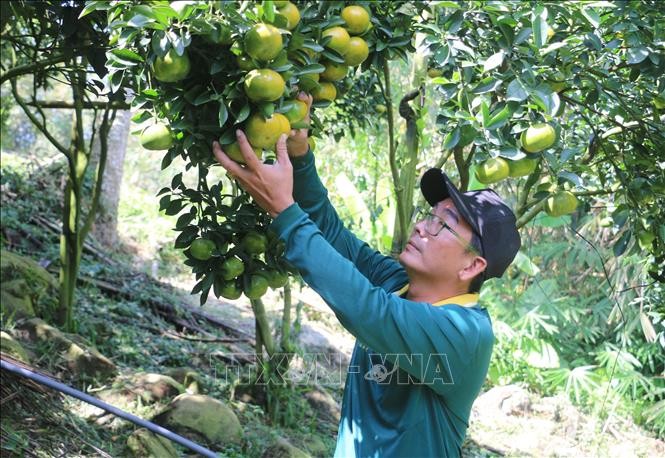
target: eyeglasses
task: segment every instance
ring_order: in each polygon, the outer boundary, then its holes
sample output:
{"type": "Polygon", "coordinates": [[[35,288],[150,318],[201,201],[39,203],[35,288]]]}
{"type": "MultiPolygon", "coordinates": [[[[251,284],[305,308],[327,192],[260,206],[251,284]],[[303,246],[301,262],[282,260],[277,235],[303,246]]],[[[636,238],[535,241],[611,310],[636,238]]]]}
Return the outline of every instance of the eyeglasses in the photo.
{"type": "Polygon", "coordinates": [[[481,257],[482,255],[479,250],[468,242],[442,219],[437,215],[426,209],[418,207],[414,210],[412,221],[412,226],[415,226],[416,223],[420,221],[425,221],[424,228],[427,233],[432,236],[438,236],[440,232],[444,229],[449,231],[465,249],[481,257]]]}

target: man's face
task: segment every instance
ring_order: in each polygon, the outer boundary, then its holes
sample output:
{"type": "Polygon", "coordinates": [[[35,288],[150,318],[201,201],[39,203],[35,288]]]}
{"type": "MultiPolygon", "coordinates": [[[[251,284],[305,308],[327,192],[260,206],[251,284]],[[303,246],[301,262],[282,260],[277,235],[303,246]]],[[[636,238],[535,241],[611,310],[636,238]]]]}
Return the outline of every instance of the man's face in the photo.
{"type": "MultiPolygon", "coordinates": [[[[429,233],[426,221],[422,219],[416,223],[408,242],[399,257],[400,262],[410,275],[420,275],[444,280],[453,278],[472,261],[476,254],[468,250],[466,245],[470,244],[472,236],[472,230],[468,223],[462,218],[451,199],[447,198],[433,207],[431,213],[437,217],[446,224],[459,236],[461,240],[445,227],[435,235],[429,233]]],[[[434,225],[440,227],[440,224],[434,225]]]]}

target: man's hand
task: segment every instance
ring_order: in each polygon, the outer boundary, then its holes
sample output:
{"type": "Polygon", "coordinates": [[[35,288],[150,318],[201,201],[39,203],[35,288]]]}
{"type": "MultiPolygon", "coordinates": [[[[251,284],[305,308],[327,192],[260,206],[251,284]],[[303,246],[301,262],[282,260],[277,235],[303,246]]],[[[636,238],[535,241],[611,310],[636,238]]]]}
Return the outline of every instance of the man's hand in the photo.
{"type": "MultiPolygon", "coordinates": [[[[292,130],[287,142],[287,148],[289,156],[294,157],[302,156],[306,154],[309,148],[308,141],[308,128],[302,128],[304,129],[292,130]]],[[[307,113],[303,121],[310,123],[310,112],[313,99],[311,95],[301,91],[296,98],[306,103],[308,108],[307,113]]]]}
{"type": "Polygon", "coordinates": [[[261,207],[269,213],[273,218],[294,203],[293,194],[293,175],[292,166],[287,151],[286,142],[287,136],[282,133],[276,145],[276,153],[277,159],[274,164],[264,164],[256,156],[242,130],[237,130],[236,134],[238,143],[246,164],[245,168],[229,158],[223,151],[218,142],[213,142],[213,152],[218,161],[227,171],[231,176],[235,177],[243,189],[247,191],[261,207]]]}

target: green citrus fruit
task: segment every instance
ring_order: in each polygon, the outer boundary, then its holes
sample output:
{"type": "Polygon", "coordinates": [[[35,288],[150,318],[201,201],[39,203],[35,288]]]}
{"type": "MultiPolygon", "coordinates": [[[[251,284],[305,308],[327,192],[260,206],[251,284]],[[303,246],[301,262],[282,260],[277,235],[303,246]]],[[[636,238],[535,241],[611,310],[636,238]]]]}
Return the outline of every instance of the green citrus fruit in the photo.
{"type": "Polygon", "coordinates": [[[377,104],[375,107],[376,112],[379,113],[385,113],[387,109],[387,108],[385,105],[381,104],[377,104]]]}
{"type": "Polygon", "coordinates": [[[434,68],[429,68],[427,71],[427,75],[431,78],[439,77],[443,75],[443,70],[434,68]]]}
{"type": "Polygon", "coordinates": [[[345,55],[348,49],[350,40],[351,39],[348,33],[344,28],[337,26],[324,30],[322,34],[323,37],[331,37],[331,39],[326,46],[342,55],[345,55]]]}
{"type": "Polygon", "coordinates": [[[550,124],[544,123],[538,123],[529,127],[529,128],[522,132],[520,139],[523,149],[530,153],[536,153],[544,150],[552,146],[556,140],[556,134],[554,129],[550,124]]]}
{"type": "Polygon", "coordinates": [[[255,59],[265,62],[274,59],[280,53],[283,47],[283,41],[279,29],[269,24],[259,23],[249,30],[245,36],[244,42],[245,50],[249,55],[255,59]]]}
{"type": "Polygon", "coordinates": [[[173,48],[163,57],[157,57],[153,65],[153,70],[155,78],[160,81],[170,83],[179,81],[185,78],[189,73],[191,65],[189,58],[186,52],[180,57],[173,48]]]}
{"type": "Polygon", "coordinates": [[[221,268],[222,277],[226,280],[231,280],[241,275],[244,271],[244,265],[243,261],[236,257],[231,257],[226,259],[222,265],[221,268]]]}
{"type": "Polygon", "coordinates": [[[255,231],[249,231],[241,241],[241,246],[247,254],[260,254],[265,252],[267,248],[268,241],[266,236],[262,234],[255,231]]]}
{"type": "Polygon", "coordinates": [[[256,68],[250,57],[249,57],[245,55],[239,55],[236,59],[238,67],[242,70],[247,71],[252,70],[256,68]]]}
{"type": "Polygon", "coordinates": [[[519,177],[530,175],[536,168],[538,164],[538,160],[529,158],[524,158],[517,160],[511,160],[507,161],[509,166],[509,176],[514,178],[519,177]]]}
{"type": "Polygon", "coordinates": [[[264,274],[268,281],[269,286],[272,288],[280,288],[286,285],[288,281],[288,274],[285,273],[278,270],[267,270],[264,274]]]}
{"type": "Polygon", "coordinates": [[[648,250],[651,246],[656,238],[656,236],[654,233],[647,231],[641,231],[638,235],[638,244],[642,250],[648,250]]]}
{"type": "Polygon", "coordinates": [[[344,63],[349,66],[355,66],[359,65],[366,60],[369,54],[369,49],[367,44],[363,38],[357,37],[353,37],[349,39],[349,43],[346,54],[344,56],[344,63]]]}
{"type": "Polygon", "coordinates": [[[545,207],[545,210],[548,215],[556,217],[574,212],[578,204],[577,198],[569,191],[558,191],[547,199],[545,207]]]}
{"type": "Polygon", "coordinates": [[[292,124],[302,120],[306,117],[308,110],[307,104],[300,100],[295,99],[290,101],[292,104],[291,108],[286,112],[284,114],[287,118],[291,125],[292,124]]]}
{"type": "Polygon", "coordinates": [[[509,166],[507,161],[502,158],[498,157],[496,158],[491,158],[478,165],[476,169],[476,176],[479,181],[486,184],[497,182],[504,179],[509,176],[509,166]]]}
{"type": "Polygon", "coordinates": [[[216,291],[220,295],[225,298],[230,300],[234,300],[239,298],[242,294],[242,289],[238,285],[236,281],[228,281],[224,282],[219,282],[216,291]]]}
{"type": "Polygon", "coordinates": [[[363,8],[356,5],[352,5],[344,8],[339,16],[346,22],[345,27],[351,35],[359,35],[364,33],[368,28],[370,24],[370,14],[363,8]]]}
{"type": "Polygon", "coordinates": [[[297,26],[300,21],[301,17],[299,10],[296,5],[288,1],[282,6],[278,7],[278,14],[282,15],[287,19],[287,23],[286,28],[289,30],[293,30],[297,26]]]}
{"type": "Polygon", "coordinates": [[[141,133],[140,138],[141,145],[146,149],[151,150],[168,150],[173,144],[173,137],[169,126],[162,123],[158,123],[148,127],[141,133]]]}
{"type": "Polygon", "coordinates": [[[329,82],[322,82],[319,89],[312,90],[312,94],[314,101],[333,101],[336,97],[337,92],[335,87],[333,83],[329,82]]]}
{"type": "Polygon", "coordinates": [[[203,238],[196,238],[190,246],[190,252],[193,257],[198,260],[205,261],[211,258],[213,252],[216,248],[215,243],[211,240],[203,238]]]}
{"type": "Polygon", "coordinates": [[[246,296],[250,299],[258,299],[263,296],[266,292],[269,286],[268,281],[265,277],[261,275],[255,274],[250,277],[250,280],[247,288],[244,292],[246,296]]]}
{"type": "Polygon", "coordinates": [[[253,147],[266,149],[270,149],[274,148],[277,141],[282,134],[289,134],[291,129],[288,119],[283,115],[279,113],[274,113],[270,118],[265,119],[259,114],[254,114],[250,116],[245,125],[245,132],[250,143],[253,147]]]}
{"type": "Polygon", "coordinates": [[[342,79],[346,76],[348,70],[348,66],[343,64],[339,64],[334,62],[324,62],[325,71],[320,74],[320,77],[326,80],[331,81],[338,81],[342,79]]]}
{"type": "Polygon", "coordinates": [[[249,99],[256,102],[265,102],[274,101],[280,98],[284,92],[285,86],[285,82],[281,75],[273,70],[269,69],[256,69],[250,71],[247,75],[244,82],[244,90],[249,99]]]}
{"type": "MultiPolygon", "coordinates": [[[[234,142],[228,145],[224,145],[222,148],[225,154],[238,163],[245,164],[246,162],[243,155],[237,142],[234,142]]],[[[251,147],[259,160],[263,159],[262,158],[262,152],[260,148],[251,147]]]]}

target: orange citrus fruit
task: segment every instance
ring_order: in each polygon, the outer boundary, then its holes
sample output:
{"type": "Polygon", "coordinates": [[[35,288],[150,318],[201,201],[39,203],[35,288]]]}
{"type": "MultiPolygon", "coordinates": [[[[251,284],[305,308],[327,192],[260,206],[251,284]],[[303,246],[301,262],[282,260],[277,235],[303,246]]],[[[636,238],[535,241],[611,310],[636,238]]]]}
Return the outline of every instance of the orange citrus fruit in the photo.
{"type": "Polygon", "coordinates": [[[574,212],[578,205],[578,201],[575,195],[568,191],[558,191],[547,199],[545,207],[546,213],[551,216],[560,216],[574,212]]]}
{"type": "Polygon", "coordinates": [[[168,125],[162,123],[158,123],[148,127],[141,133],[140,138],[141,145],[146,149],[151,150],[168,150],[173,144],[173,138],[172,133],[168,125]]]}
{"type": "Polygon", "coordinates": [[[491,158],[479,165],[476,169],[476,176],[479,182],[487,184],[497,182],[506,178],[509,174],[509,165],[505,159],[499,157],[495,158],[491,158]]]}
{"type": "Polygon", "coordinates": [[[243,261],[238,258],[234,256],[225,260],[221,267],[222,276],[226,281],[231,280],[241,275],[244,271],[244,265],[243,261]]]}
{"type": "Polygon", "coordinates": [[[211,258],[212,254],[216,247],[215,243],[213,241],[203,238],[196,238],[190,246],[190,252],[193,257],[198,260],[205,261],[211,258]]]}
{"type": "Polygon", "coordinates": [[[348,33],[344,28],[337,26],[329,28],[323,31],[322,35],[325,39],[325,37],[331,37],[331,39],[326,46],[342,55],[345,55],[349,46],[349,42],[351,38],[348,33]]]}
{"type": "Polygon", "coordinates": [[[298,24],[301,18],[300,12],[296,5],[289,1],[282,6],[278,7],[278,14],[282,15],[287,19],[287,23],[286,28],[289,30],[293,30],[298,24]]]}
{"type": "Polygon", "coordinates": [[[554,129],[550,124],[544,123],[538,123],[529,127],[529,128],[522,132],[520,139],[523,149],[530,153],[537,153],[550,147],[556,142],[556,134],[554,129]]]}
{"type": "Polygon", "coordinates": [[[322,82],[319,89],[315,89],[312,93],[313,99],[316,101],[324,100],[327,101],[332,101],[336,98],[337,92],[335,87],[333,83],[329,82],[322,82]]]}
{"type": "Polygon", "coordinates": [[[349,66],[355,66],[359,65],[366,60],[369,54],[369,49],[367,44],[363,38],[357,37],[352,37],[349,41],[348,47],[345,55],[344,56],[344,63],[349,66]]]}
{"type": "Polygon", "coordinates": [[[538,164],[538,160],[526,157],[518,160],[513,160],[507,161],[509,166],[509,176],[514,178],[529,175],[535,170],[538,164]]]}
{"type": "Polygon", "coordinates": [[[342,79],[346,76],[348,70],[348,66],[343,64],[339,64],[334,62],[324,62],[325,70],[319,75],[324,79],[330,81],[338,81],[342,79]]]}
{"type": "Polygon", "coordinates": [[[257,148],[272,149],[275,145],[281,134],[289,134],[290,130],[290,124],[287,118],[283,115],[279,113],[274,113],[270,118],[266,119],[259,114],[254,114],[250,116],[245,125],[245,132],[249,141],[252,146],[257,148]]]}
{"type": "Polygon", "coordinates": [[[307,104],[300,100],[295,99],[290,101],[292,104],[291,108],[287,112],[283,113],[291,124],[300,121],[304,119],[307,114],[308,110],[307,104]]]}
{"type": "Polygon", "coordinates": [[[279,29],[271,25],[263,23],[259,23],[249,30],[245,36],[244,41],[245,50],[252,58],[262,61],[268,61],[274,59],[281,51],[283,47],[283,41],[279,29]]]}
{"type": "Polygon", "coordinates": [[[244,292],[248,299],[258,299],[265,294],[269,286],[268,280],[264,276],[260,275],[252,275],[249,282],[248,286],[244,292]]]}
{"type": "Polygon", "coordinates": [[[155,77],[157,80],[170,83],[179,81],[185,78],[189,73],[191,65],[187,53],[185,53],[180,57],[173,48],[163,57],[157,57],[153,65],[153,69],[155,77]]]}
{"type": "Polygon", "coordinates": [[[273,70],[269,69],[256,69],[249,72],[246,77],[244,83],[244,90],[249,99],[256,102],[265,102],[274,101],[280,98],[284,92],[285,86],[285,82],[281,75],[273,70]]]}
{"type": "Polygon", "coordinates": [[[346,28],[351,35],[359,35],[365,32],[368,28],[370,24],[370,14],[363,8],[356,5],[352,5],[344,8],[340,15],[346,24],[346,28]]]}
{"type": "MultiPolygon", "coordinates": [[[[246,162],[243,155],[237,142],[234,142],[228,145],[224,145],[222,148],[225,154],[238,163],[245,164],[246,162]]],[[[259,160],[261,160],[262,153],[260,148],[252,147],[253,150],[259,160]]]]}

